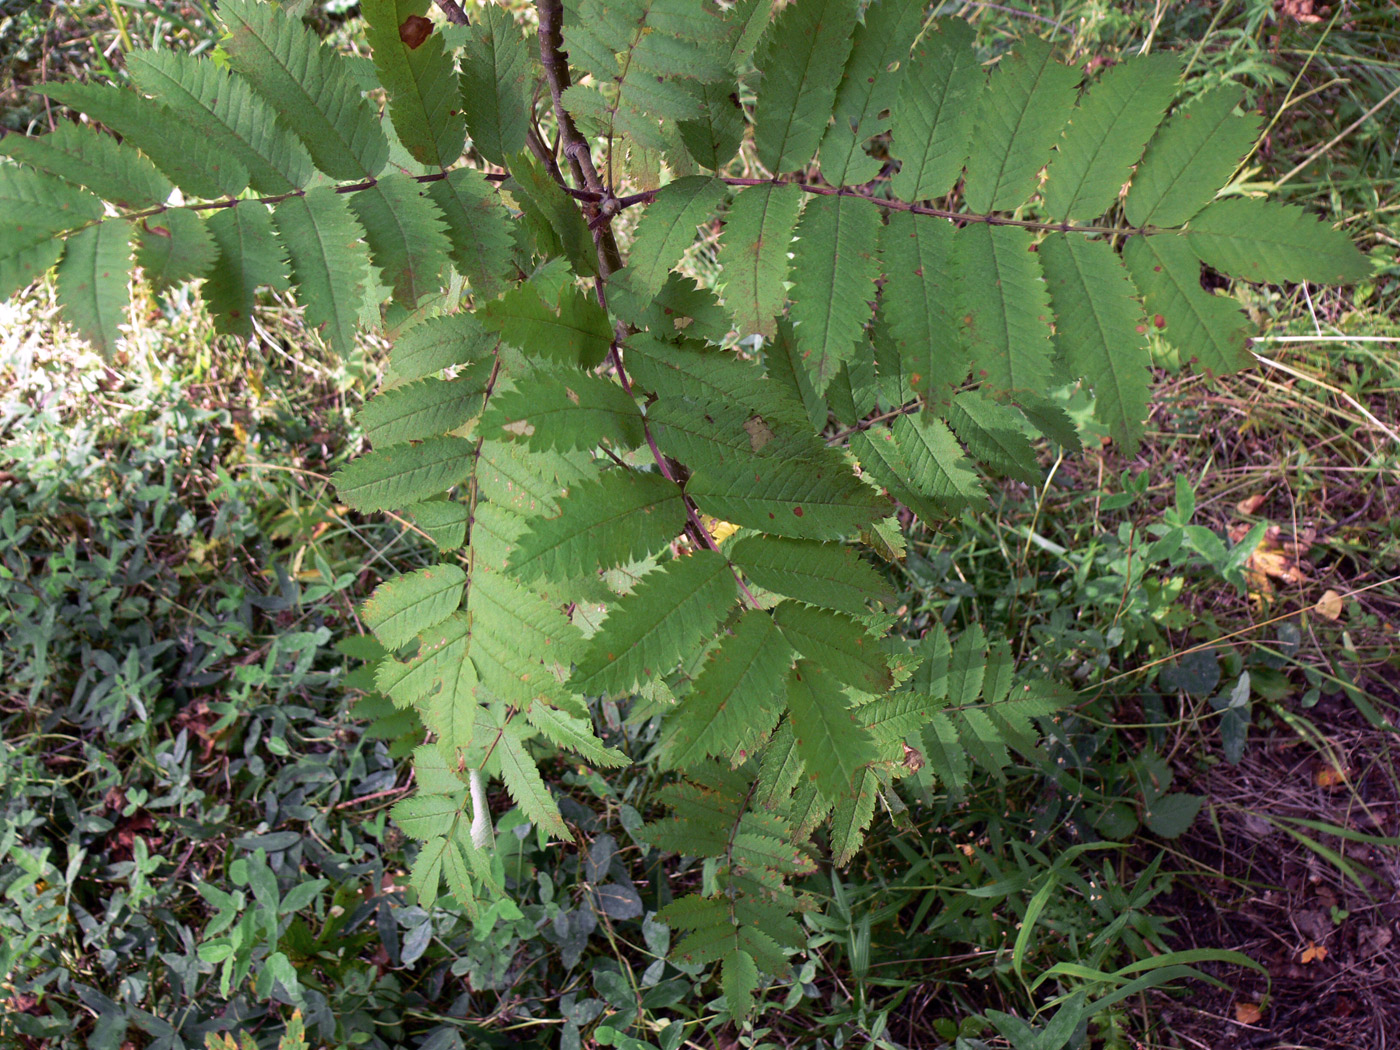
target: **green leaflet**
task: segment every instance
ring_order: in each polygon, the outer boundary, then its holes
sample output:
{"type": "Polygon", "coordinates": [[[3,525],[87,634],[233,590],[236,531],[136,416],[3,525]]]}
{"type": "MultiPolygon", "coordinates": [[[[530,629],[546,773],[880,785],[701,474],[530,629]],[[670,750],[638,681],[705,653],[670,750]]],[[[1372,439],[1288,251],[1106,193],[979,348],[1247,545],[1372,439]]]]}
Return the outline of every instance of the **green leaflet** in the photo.
{"type": "Polygon", "coordinates": [[[775,339],[764,348],[763,365],[774,389],[781,391],[792,405],[800,405],[813,432],[819,432],[825,428],[830,411],[826,398],[817,392],[801,356],[791,319],[779,317],[775,339]]]}
{"type": "Polygon", "coordinates": [[[442,215],[430,196],[426,187],[407,175],[392,173],[379,179],[375,185],[347,196],[352,210],[363,229],[373,263],[380,272],[380,277],[392,290],[395,299],[412,309],[422,297],[436,292],[445,284],[450,245],[442,215]]]}
{"type": "Polygon", "coordinates": [[[427,166],[447,168],[462,154],[466,130],[458,106],[457,78],[440,33],[432,31],[432,23],[424,18],[431,0],[361,0],[366,22],[366,38],[372,49],[374,66],[388,97],[388,108],[396,134],[414,159],[427,166]]]}
{"type": "Polygon", "coordinates": [[[820,792],[829,800],[838,800],[853,792],[864,767],[879,759],[874,739],[861,727],[858,716],[843,688],[831,672],[811,660],[800,660],[789,675],[787,699],[797,749],[803,760],[808,776],[814,780],[820,792]]]}
{"type": "Polygon", "coordinates": [[[730,551],[730,560],[750,579],[761,587],[812,605],[846,612],[856,616],[868,616],[870,601],[885,603],[893,599],[892,591],[871,566],[861,559],[855,549],[844,545],[764,536],[752,536],[737,541],[730,551]]]}
{"type": "Polygon", "coordinates": [[[206,224],[219,253],[219,263],[208,276],[203,285],[203,296],[212,314],[216,330],[224,334],[247,335],[252,333],[251,319],[257,286],[268,286],[281,291],[290,287],[285,250],[275,234],[270,210],[259,202],[250,201],[212,212],[206,224]]]}
{"type": "Polygon", "coordinates": [[[746,123],[743,109],[739,102],[735,83],[724,81],[716,81],[692,87],[700,107],[699,116],[678,122],[677,129],[686,151],[695,162],[704,167],[716,170],[727,164],[737,152],[742,141],[746,123]]]}
{"type": "Polygon", "coordinates": [[[1054,61],[1052,46],[1037,36],[1022,37],[1013,55],[1003,59],[991,77],[977,109],[977,147],[968,158],[964,194],[970,209],[983,213],[1020,206],[1035,190],[1038,171],[1044,166],[1074,104],[1081,72],[1054,61]]]}
{"type": "Polygon", "coordinates": [[[418,650],[407,660],[401,661],[391,655],[380,661],[375,672],[376,687],[391,698],[399,708],[415,704],[447,688],[449,692],[461,682],[468,695],[475,684],[474,669],[469,673],[463,667],[470,664],[467,655],[470,621],[465,614],[458,612],[439,623],[420,631],[418,650]]]}
{"type": "Polygon", "coordinates": [[[955,234],[954,259],[960,278],[964,332],[973,360],[973,374],[984,379],[987,385],[998,392],[1043,392],[1052,384],[1050,303],[1036,254],[1031,251],[1032,235],[1023,228],[977,224],[966,226],[955,234]]]}
{"type": "Polygon", "coordinates": [[[880,235],[881,258],[886,281],[881,300],[881,312],[888,324],[888,333],[898,351],[900,367],[912,390],[928,395],[961,384],[970,369],[969,355],[960,330],[954,261],[955,227],[949,222],[905,212],[892,213],[880,235]]]}
{"type": "Polygon", "coordinates": [[[705,468],[724,470],[736,460],[762,471],[772,461],[809,460],[813,470],[820,459],[827,469],[839,471],[846,469],[839,453],[829,449],[812,433],[733,405],[722,407],[710,403],[678,398],[664,398],[652,403],[647,414],[654,437],[662,451],[682,462],[693,471],[705,468]]]}
{"type": "Polygon", "coordinates": [[[512,241],[508,214],[499,201],[493,188],[478,171],[468,168],[460,168],[449,172],[447,178],[429,183],[427,194],[438,207],[447,223],[447,233],[451,246],[451,262],[469,282],[475,300],[478,304],[498,293],[505,285],[505,276],[512,269],[511,252],[512,241]]]}
{"type": "Polygon", "coordinates": [[[361,617],[387,650],[399,649],[421,631],[439,624],[454,612],[460,603],[467,576],[458,566],[443,564],[428,567],[392,579],[378,586],[361,609],[361,617]]]}
{"type": "Polygon", "coordinates": [[[938,701],[946,698],[948,689],[948,674],[951,646],[946,629],[941,622],[934,621],[914,651],[921,661],[912,674],[907,684],[911,691],[931,701],[938,701]]]}
{"type": "Polygon", "coordinates": [[[465,540],[469,512],[466,506],[450,500],[432,500],[409,505],[404,508],[405,513],[428,534],[440,551],[454,550],[462,546],[465,540]]]}
{"type": "MultiPolygon", "coordinates": [[[[63,247],[62,240],[54,234],[100,219],[102,215],[101,200],[57,178],[28,169],[6,165],[0,167],[0,295],[6,296],[41,276],[59,257],[63,247]]],[[[12,134],[6,141],[20,138],[12,134]]]]}
{"type": "Polygon", "coordinates": [[[572,62],[593,75],[594,85],[576,84],[564,92],[565,107],[610,140],[619,133],[648,148],[664,149],[668,144],[656,121],[676,121],[696,116],[695,96],[672,78],[680,76],[707,81],[723,79],[729,71],[719,48],[729,34],[720,9],[683,0],[580,0],[577,18],[564,23],[564,39],[572,62]]]}
{"type": "Polygon", "coordinates": [[[758,989],[759,975],[754,957],[745,950],[735,948],[725,953],[721,962],[722,986],[729,1010],[737,1018],[745,1018],[752,1014],[755,1004],[755,993],[758,989]]]}
{"type": "Polygon", "coordinates": [[[521,388],[496,392],[482,420],[480,433],[501,440],[516,440],[535,450],[581,451],[603,445],[618,450],[629,450],[645,443],[643,420],[635,402],[615,381],[582,373],[559,375],[541,372],[523,380],[521,388]]]}
{"type": "Polygon", "coordinates": [[[364,232],[351,211],[345,195],[336,193],[331,187],[317,187],[300,196],[289,197],[276,205],[273,212],[274,223],[290,260],[293,281],[298,289],[309,325],[324,326],[323,336],[332,348],[347,357],[352,352],[357,321],[368,295],[370,278],[369,256],[364,243],[364,232]]]}
{"type": "Polygon", "coordinates": [[[801,407],[786,402],[777,385],[766,380],[758,368],[732,353],[686,345],[678,346],[665,343],[646,334],[637,334],[628,338],[625,351],[625,364],[633,382],[634,392],[664,393],[671,398],[685,397],[706,405],[739,405],[768,418],[789,423],[804,420],[801,407]]]}
{"type": "Polygon", "coordinates": [[[841,365],[853,358],[871,312],[878,267],[875,251],[881,217],[867,202],[844,196],[819,196],[808,203],[799,222],[794,256],[795,282],[790,294],[792,304],[790,313],[801,358],[817,394],[824,393],[841,365]]]}
{"type": "Polygon", "coordinates": [[[985,503],[986,495],[972,466],[943,422],[930,417],[918,418],[907,416],[897,420],[897,428],[873,427],[851,436],[851,449],[858,456],[867,475],[882,486],[892,498],[907,507],[931,527],[967,506],[985,503]]]}
{"type": "Polygon", "coordinates": [[[472,622],[471,656],[482,682],[492,695],[521,710],[539,701],[581,717],[587,717],[587,709],[562,682],[570,666],[580,654],[580,633],[558,608],[503,573],[476,568],[468,593],[468,609],[472,622]]]}
{"type": "Polygon", "coordinates": [[[763,77],[754,116],[754,141],[759,162],[774,175],[809,164],[823,137],[830,117],[844,64],[851,48],[857,7],[852,0],[808,0],[784,7],[770,25],[761,43],[756,63],[763,77]]]}
{"type": "Polygon", "coordinates": [[[470,37],[461,52],[460,96],[473,146],[487,161],[505,167],[508,158],[525,148],[530,110],[529,105],[531,66],[529,46],[510,12],[499,5],[487,4],[477,11],[470,29],[470,37]]]}
{"type": "Polygon", "coordinates": [[[690,692],[663,722],[661,745],[662,760],[668,767],[683,769],[700,764],[708,755],[740,762],[773,727],[783,710],[784,686],[793,654],[769,615],[761,610],[747,609],[729,634],[724,635],[702,668],[690,692]]]}
{"type": "Polygon", "coordinates": [[[303,142],[319,169],[334,179],[351,180],[378,175],[388,159],[388,144],[375,113],[350,75],[347,61],[331,47],[322,43],[300,19],[287,17],[276,6],[255,0],[221,0],[218,13],[230,32],[221,44],[233,69],[244,76],[303,142]]]}
{"type": "Polygon", "coordinates": [[[773,614],[773,620],[787,642],[803,656],[846,684],[865,693],[880,694],[892,687],[893,679],[879,641],[868,634],[861,623],[845,614],[789,601],[778,605],[773,614]]]}
{"type": "Polygon", "coordinates": [[[1137,291],[1108,242],[1053,233],[1039,245],[1039,254],[1056,318],[1055,347],[1074,375],[1087,378],[1094,390],[1094,416],[1107,425],[1114,440],[1121,444],[1129,456],[1134,453],[1146,418],[1151,361],[1147,346],[1145,317],[1135,296],[1137,291]]]}
{"type": "MultiPolygon", "coordinates": [[[[99,131],[94,126],[64,120],[51,133],[39,136],[11,134],[0,140],[0,154],[51,173],[71,183],[86,187],[101,198],[128,208],[148,207],[165,203],[172,190],[171,184],[148,159],[131,145],[99,131]]],[[[9,218],[26,214],[13,210],[16,204],[12,195],[15,181],[33,186],[36,176],[21,169],[7,167],[0,170],[0,202],[9,218]]],[[[74,195],[71,187],[60,184],[55,196],[74,195]]],[[[60,223],[55,229],[66,228],[67,223],[60,223]]],[[[102,215],[99,206],[94,217],[102,215]]]]}
{"type": "Polygon", "coordinates": [[[136,260],[154,289],[159,290],[175,286],[185,280],[206,275],[218,259],[218,250],[199,213],[186,208],[175,208],[142,220],[134,226],[137,239],[136,260]]]}
{"type": "Polygon", "coordinates": [[[600,631],[591,639],[575,673],[573,683],[581,692],[596,693],[624,691],[666,674],[707,637],[736,597],[736,580],[722,556],[712,551],[703,550],[671,561],[644,577],[632,592],[617,601],[600,631]]]}
{"type": "Polygon", "coordinates": [[[131,53],[127,59],[133,82],[143,91],[161,99],[173,113],[238,160],[248,172],[250,184],[258,192],[274,194],[305,186],[315,172],[309,153],[288,127],[278,122],[272,108],[254,91],[248,82],[212,60],[174,51],[140,51],[131,53]]]}
{"type": "Polygon", "coordinates": [[[668,274],[694,240],[697,227],[712,217],[718,204],[727,195],[727,187],[717,179],[701,176],[691,176],[674,181],[660,190],[639,221],[628,264],[634,290],[645,299],[654,298],[664,284],[668,274]]]}
{"type": "Polygon", "coordinates": [[[525,716],[545,737],[558,746],[570,749],[597,765],[616,767],[629,765],[631,761],[625,753],[613,748],[606,747],[596,736],[591,725],[583,719],[540,703],[530,705],[525,716]]]}
{"type": "Polygon", "coordinates": [[[1212,374],[1226,374],[1252,364],[1247,333],[1247,319],[1233,299],[1206,291],[1200,284],[1200,262],[1184,236],[1131,237],[1124,250],[1124,260],[1144,300],[1151,323],[1180,353],[1183,359],[1212,374]]]}
{"type": "Polygon", "coordinates": [[[455,820],[466,803],[466,790],[464,785],[461,791],[450,795],[446,794],[431,795],[419,793],[398,803],[393,807],[392,815],[395,822],[409,837],[426,840],[449,833],[455,820]]]}
{"type": "Polygon", "coordinates": [[[61,231],[71,230],[99,220],[103,215],[102,203],[98,198],[58,178],[24,168],[0,165],[0,235],[6,248],[13,244],[30,245],[61,231]]]}
{"type": "Polygon", "coordinates": [[[467,425],[479,414],[486,397],[492,370],[490,360],[477,362],[462,371],[453,380],[425,379],[398,386],[381,393],[366,403],[357,416],[371,444],[376,448],[448,434],[467,425]]]}
{"type": "Polygon", "coordinates": [[[566,839],[571,836],[558,811],[558,807],[540,775],[524,744],[524,732],[515,721],[506,724],[501,732],[496,752],[503,780],[510,794],[527,818],[534,824],[557,838],[566,839]]]}
{"type": "Polygon", "coordinates": [[[385,383],[399,383],[434,375],[449,367],[488,359],[498,342],[498,336],[487,328],[471,313],[462,313],[432,318],[416,323],[402,332],[391,352],[385,383]]]}
{"type": "Polygon", "coordinates": [[[864,839],[864,833],[873,819],[878,791],[879,779],[875,772],[867,768],[860,776],[854,792],[838,801],[835,806],[832,818],[831,850],[834,862],[838,867],[848,864],[859,851],[864,839]]]}
{"type": "Polygon", "coordinates": [[[601,363],[607,355],[613,335],[607,315],[597,303],[573,286],[566,287],[560,295],[557,312],[546,305],[536,288],[527,281],[486,305],[478,318],[488,327],[500,332],[503,339],[532,357],[538,356],[557,363],[592,368],[601,363]]]}
{"type": "Polygon", "coordinates": [[[474,444],[464,439],[453,437],[436,437],[415,445],[400,445],[362,455],[337,473],[332,479],[342,500],[355,509],[366,512],[406,506],[438,495],[466,477],[471,469],[474,444]]]}
{"type": "Polygon", "coordinates": [[[534,230],[540,256],[565,255],[579,276],[589,277],[597,275],[597,253],[586,219],[574,201],[529,153],[520,153],[509,158],[509,168],[513,180],[505,185],[525,214],[527,222],[534,230]]]}
{"type": "Polygon", "coordinates": [[[129,301],[128,285],[131,262],[130,227],[122,222],[105,222],[84,229],[68,237],[64,245],[64,254],[57,270],[57,297],[65,316],[81,337],[89,341],[109,360],[115,355],[120,325],[126,321],[126,311],[129,301]]]}
{"type": "Polygon", "coordinates": [[[15,232],[0,225],[0,296],[5,298],[43,276],[59,258],[63,250],[63,241],[49,234],[39,234],[36,240],[28,236],[10,239],[15,232]]]}
{"type": "Polygon", "coordinates": [[[1302,209],[1273,202],[1236,198],[1214,202],[1192,218],[1185,238],[1194,252],[1208,265],[1230,275],[1252,281],[1278,283],[1304,281],[1333,284],[1354,282],[1371,275],[1371,265],[1345,234],[1329,226],[1302,209]]]}
{"type": "Polygon", "coordinates": [[[896,198],[910,202],[941,196],[951,189],[966,162],[977,109],[977,100],[987,82],[974,47],[974,30],[963,19],[939,18],[917,42],[893,110],[891,154],[902,162],[891,184],[896,198]]]}
{"type": "Polygon", "coordinates": [[[1034,487],[1043,483],[1043,473],[1037,461],[1035,450],[1025,432],[1024,419],[1015,409],[991,400],[979,389],[960,393],[946,409],[945,418],[976,459],[1007,475],[1034,487]]]}
{"type": "Polygon", "coordinates": [[[1130,176],[1131,169],[1163,117],[1164,111],[1175,95],[1181,68],[1181,57],[1168,53],[1157,53],[1124,61],[1107,70],[1074,110],[1071,121],[1049,170],[1043,196],[1047,214],[1058,220],[1090,221],[1107,211],[1130,176]]]}
{"type": "Polygon", "coordinates": [[[466,655],[467,643],[465,639],[460,639],[432,665],[434,672],[427,695],[415,698],[414,704],[426,727],[437,737],[436,745],[439,755],[457,765],[472,744],[482,712],[477,700],[478,677],[473,663],[466,655]]]}
{"type": "Polygon", "coordinates": [[[884,498],[845,468],[834,470],[826,464],[807,461],[731,457],[726,463],[697,470],[686,484],[686,491],[699,507],[715,517],[776,535],[818,540],[839,539],[884,516],[889,510],[884,498]]]}
{"type": "MultiPolygon", "coordinates": [[[[725,282],[723,290],[725,303],[741,335],[759,333],[771,339],[775,330],[775,317],[781,309],[786,296],[784,283],[788,274],[790,245],[803,199],[802,191],[795,185],[765,184],[744,189],[735,196],[725,219],[718,257],[725,282]]],[[[789,11],[808,6],[804,4],[790,6],[789,11]]]]}
{"type": "Polygon", "coordinates": [[[84,113],[142,150],[166,176],[187,195],[209,199],[227,196],[236,197],[248,184],[248,173],[238,159],[220,150],[215,142],[201,135],[169,110],[127,89],[108,84],[88,83],[46,84],[37,90],[59,102],[84,113]]]}
{"type": "Polygon", "coordinates": [[[1257,115],[1239,116],[1233,111],[1243,100],[1243,90],[1227,86],[1211,90],[1174,115],[1150,142],[1133,178],[1125,204],[1126,217],[1133,226],[1179,227],[1213,199],[1256,139],[1260,123],[1257,115]]]}
{"type": "Polygon", "coordinates": [[[986,637],[981,626],[975,623],[959,637],[951,652],[948,675],[948,707],[957,709],[966,708],[975,702],[981,691],[986,669],[986,637]]]}
{"type": "Polygon", "coordinates": [[[922,24],[925,12],[918,5],[891,0],[881,0],[866,7],[863,21],[855,30],[852,50],[836,93],[833,124],[827,128],[819,149],[820,169],[827,182],[834,186],[863,184],[878,175],[881,162],[865,154],[861,147],[872,137],[889,129],[888,111],[894,109],[901,82],[906,75],[910,50],[922,24]]]}
{"type": "Polygon", "coordinates": [[[755,805],[771,810],[780,807],[793,793],[803,770],[803,761],[797,750],[791,720],[781,723],[773,734],[767,746],[763,749],[754,799],[755,805]]]}
{"type": "Polygon", "coordinates": [[[606,472],[594,481],[575,484],[560,503],[558,516],[532,521],[530,531],[520,538],[510,560],[510,571],[525,583],[542,576],[562,580],[585,576],[601,567],[611,567],[647,557],[665,548],[680,532],[686,521],[686,510],[678,487],[658,474],[644,474],[619,469],[606,472]]]}

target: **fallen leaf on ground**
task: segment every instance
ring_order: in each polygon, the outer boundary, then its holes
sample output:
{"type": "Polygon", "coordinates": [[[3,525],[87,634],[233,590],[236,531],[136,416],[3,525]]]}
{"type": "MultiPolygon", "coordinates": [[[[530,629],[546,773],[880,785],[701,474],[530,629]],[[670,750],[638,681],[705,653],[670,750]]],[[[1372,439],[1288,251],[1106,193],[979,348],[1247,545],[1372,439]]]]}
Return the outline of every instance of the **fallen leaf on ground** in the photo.
{"type": "Polygon", "coordinates": [[[1235,1004],[1235,1016],[1238,1023],[1249,1025],[1257,1024],[1262,1019],[1262,1011],[1259,1004],[1241,1001],[1235,1004]]]}
{"type": "MultiPolygon", "coordinates": [[[[1247,586],[1251,597],[1270,597],[1274,591],[1272,580],[1291,585],[1304,582],[1309,578],[1300,561],[1310,547],[1316,531],[1309,528],[1291,540],[1284,540],[1279,525],[1269,527],[1260,543],[1247,559],[1243,567],[1247,586]]],[[[1239,543],[1249,531],[1249,525],[1240,522],[1229,530],[1231,543],[1239,543]]]]}
{"type": "Polygon", "coordinates": [[[1328,589],[1315,605],[1315,611],[1324,618],[1330,621],[1335,621],[1340,618],[1343,610],[1343,598],[1335,589],[1328,589]]]}
{"type": "Polygon", "coordinates": [[[1240,501],[1236,506],[1236,510],[1243,515],[1253,515],[1257,513],[1264,503],[1266,499],[1265,493],[1256,493],[1240,501]]]}
{"type": "Polygon", "coordinates": [[[1317,786],[1327,788],[1339,787],[1347,783],[1348,777],[1348,769],[1329,764],[1318,767],[1314,779],[1317,786]]]}
{"type": "Polygon", "coordinates": [[[1320,945],[1310,941],[1307,948],[1303,951],[1300,960],[1304,965],[1315,961],[1319,962],[1324,961],[1329,951],[1324,945],[1320,945]]]}

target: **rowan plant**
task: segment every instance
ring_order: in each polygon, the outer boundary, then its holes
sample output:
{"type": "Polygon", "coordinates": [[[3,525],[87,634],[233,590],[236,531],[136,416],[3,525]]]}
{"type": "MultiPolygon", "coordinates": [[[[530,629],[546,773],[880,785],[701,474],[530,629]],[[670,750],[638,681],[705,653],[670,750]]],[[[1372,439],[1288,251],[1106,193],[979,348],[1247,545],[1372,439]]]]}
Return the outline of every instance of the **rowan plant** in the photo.
{"type": "Polygon", "coordinates": [[[355,60],[322,42],[290,8],[259,0],[220,0],[224,36],[212,55],[140,50],[127,55],[131,86],[61,82],[41,90],[87,119],[0,143],[0,292],[8,295],[55,267],[59,302],[79,333],[116,354],[133,272],[159,289],[197,278],[219,332],[246,338],[263,289],[290,290],[326,343],[348,353],[361,329],[383,328],[394,344],[377,393],[359,417],[370,448],[334,478],[341,501],[362,514],[396,513],[434,541],[439,563],[381,582],[361,612],[377,643],[377,686],[421,721],[414,792],[392,814],[419,846],[410,879],[424,907],[445,890],[470,911],[509,892],[495,849],[490,784],[497,780],[540,834],[579,842],[540,766],[561,755],[604,772],[641,761],[664,773],[667,813],[640,832],[650,847],[704,860],[705,878],[662,910],[678,963],[717,968],[731,1015],[742,1019],[803,942],[799,876],[853,860],[878,810],[900,811],[902,780],[960,793],[977,770],[1000,774],[1015,751],[1031,754],[1075,696],[1039,667],[1016,667],[1010,639],[935,626],[909,641],[881,564],[904,556],[902,513],[934,533],[1004,479],[1041,483],[1037,439],[1079,450],[1063,391],[1091,391],[1094,418],[1129,453],[1144,433],[1156,343],[1210,375],[1251,367],[1250,324],[1233,300],[1202,285],[1203,267],[1244,282],[1350,282],[1371,272],[1347,234],[1231,182],[1261,130],[1235,86],[1185,92],[1182,55],[1152,51],[1104,65],[1067,65],[1050,42],[1029,34],[994,56],[977,49],[970,26],[910,0],[736,0],[540,0],[522,17],[490,2],[472,15],[444,0],[445,23],[423,0],[361,0],[372,61],[355,60]],[[645,754],[610,747],[594,724],[602,700],[658,727],[645,754]],[[699,232],[718,230],[717,279],[704,285],[678,271],[699,232]]]}

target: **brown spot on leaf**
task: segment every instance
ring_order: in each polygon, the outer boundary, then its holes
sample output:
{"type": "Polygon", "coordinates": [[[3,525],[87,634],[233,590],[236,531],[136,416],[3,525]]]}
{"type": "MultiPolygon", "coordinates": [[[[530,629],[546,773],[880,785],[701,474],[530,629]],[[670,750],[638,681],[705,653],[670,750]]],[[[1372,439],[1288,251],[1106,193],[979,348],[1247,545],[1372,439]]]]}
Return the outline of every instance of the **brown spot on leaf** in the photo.
{"type": "Polygon", "coordinates": [[[1165,329],[1166,323],[1165,318],[1160,314],[1155,314],[1153,318],[1153,325],[1159,330],[1165,329]]]}
{"type": "Polygon", "coordinates": [[[793,514],[798,517],[802,517],[804,513],[802,506],[795,506],[793,509],[793,514]]]}
{"type": "Polygon", "coordinates": [[[429,19],[419,15],[411,15],[399,26],[399,35],[402,42],[411,50],[418,48],[428,37],[432,33],[433,25],[429,19]]]}

